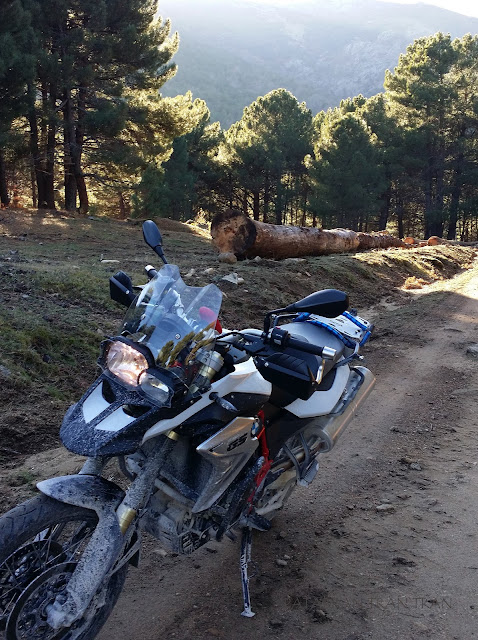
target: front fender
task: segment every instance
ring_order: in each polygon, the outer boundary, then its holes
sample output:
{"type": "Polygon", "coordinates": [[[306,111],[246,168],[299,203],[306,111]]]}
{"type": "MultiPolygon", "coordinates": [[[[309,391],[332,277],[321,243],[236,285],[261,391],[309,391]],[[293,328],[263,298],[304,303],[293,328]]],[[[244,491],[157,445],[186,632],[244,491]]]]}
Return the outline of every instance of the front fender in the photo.
{"type": "Polygon", "coordinates": [[[79,475],[70,475],[51,479],[37,483],[38,489],[46,495],[61,502],[92,510],[98,514],[98,523],[66,588],[67,600],[56,601],[48,607],[48,623],[56,630],[70,626],[84,614],[92,598],[101,586],[105,578],[117,560],[123,548],[124,539],[120,529],[116,511],[124,496],[124,492],[115,484],[97,476],[79,475]]]}
{"type": "Polygon", "coordinates": [[[99,476],[81,475],[69,475],[50,479],[37,483],[37,487],[41,492],[50,497],[64,503],[93,510],[98,514],[99,518],[112,511],[115,512],[124,497],[124,491],[115,484],[99,476]]]}

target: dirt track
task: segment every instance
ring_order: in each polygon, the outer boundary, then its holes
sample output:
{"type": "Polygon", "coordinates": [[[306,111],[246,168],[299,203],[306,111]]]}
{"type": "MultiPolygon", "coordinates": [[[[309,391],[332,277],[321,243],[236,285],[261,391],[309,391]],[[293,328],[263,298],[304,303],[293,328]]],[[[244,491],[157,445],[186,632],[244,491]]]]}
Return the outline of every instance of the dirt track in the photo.
{"type": "MultiPolygon", "coordinates": [[[[298,489],[269,533],[254,535],[253,557],[257,564],[251,586],[255,619],[241,618],[241,591],[238,567],[239,544],[227,540],[221,545],[209,544],[190,557],[164,556],[156,542],[146,540],[141,570],[131,569],[124,594],[99,640],[152,640],[175,638],[201,640],[216,638],[235,640],[270,637],[340,640],[384,640],[432,638],[436,640],[467,640],[477,637],[476,622],[478,607],[478,535],[476,525],[478,506],[478,416],[475,405],[478,392],[478,358],[466,353],[467,347],[478,342],[478,265],[449,281],[436,283],[406,297],[405,303],[384,303],[371,311],[377,327],[376,336],[367,349],[367,365],[377,376],[376,389],[332,453],[321,459],[321,470],[310,490],[298,489]],[[287,560],[286,567],[277,566],[277,559],[287,560]]],[[[22,467],[38,478],[74,472],[79,462],[63,450],[56,449],[28,458],[22,467]]],[[[28,484],[11,488],[12,471],[7,464],[0,472],[0,491],[5,499],[4,508],[28,495],[28,484]]]]}
{"type": "Polygon", "coordinates": [[[426,638],[463,640],[478,637],[478,535],[477,531],[478,491],[478,414],[475,407],[478,390],[478,359],[466,353],[467,346],[478,342],[478,266],[455,278],[410,296],[409,303],[396,309],[381,306],[374,311],[378,337],[370,345],[366,363],[378,375],[375,391],[332,453],[322,459],[322,469],[312,488],[297,490],[269,533],[255,535],[253,553],[257,562],[256,577],[252,580],[254,619],[242,619],[237,543],[211,544],[187,558],[163,557],[154,542],[147,543],[141,572],[132,569],[122,598],[100,639],[111,640],[121,637],[131,639],[185,638],[190,639],[272,637],[341,640],[386,640],[426,638]],[[275,560],[286,558],[287,566],[279,567],[275,560]]]}

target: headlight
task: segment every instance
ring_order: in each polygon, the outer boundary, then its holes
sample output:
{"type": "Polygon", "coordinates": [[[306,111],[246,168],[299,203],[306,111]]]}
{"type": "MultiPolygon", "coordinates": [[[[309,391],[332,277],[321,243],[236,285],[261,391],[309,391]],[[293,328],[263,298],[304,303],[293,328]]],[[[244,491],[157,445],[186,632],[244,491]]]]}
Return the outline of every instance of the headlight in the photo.
{"type": "Polygon", "coordinates": [[[145,371],[141,373],[139,382],[142,390],[153,401],[163,406],[170,406],[171,403],[172,391],[170,387],[153,375],[152,375],[145,371]]]}
{"type": "Polygon", "coordinates": [[[115,341],[111,345],[106,356],[106,365],[110,372],[126,383],[133,386],[138,386],[138,381],[140,374],[148,368],[148,363],[144,355],[132,347],[124,343],[115,341]]]}

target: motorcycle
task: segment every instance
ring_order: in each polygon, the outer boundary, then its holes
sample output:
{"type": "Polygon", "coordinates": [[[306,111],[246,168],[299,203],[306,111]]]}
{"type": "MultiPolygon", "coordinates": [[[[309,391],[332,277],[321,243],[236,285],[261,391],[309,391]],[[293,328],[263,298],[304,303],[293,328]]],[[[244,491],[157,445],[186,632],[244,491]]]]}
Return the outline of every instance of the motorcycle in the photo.
{"type": "Polygon", "coordinates": [[[248,564],[251,558],[251,530],[267,531],[296,485],[309,486],[318,471],[318,455],[329,452],[374,385],[374,375],[360,364],[360,348],[369,338],[374,326],[349,309],[348,295],[333,289],[318,291],[283,308],[266,313],[263,329],[223,330],[218,319],[222,295],[216,284],[193,288],[182,281],[178,267],[168,263],[163,252],[161,234],[152,220],[143,224],[144,239],[165,264],[159,270],[147,265],[148,283],[137,288],[122,270],[110,279],[110,295],[115,301],[128,307],[120,333],[103,341],[99,359],[100,374],[79,402],[68,409],[59,434],[66,448],[87,458],[79,474],[52,478],[38,483],[39,494],[0,517],[0,630],[7,640],[89,640],[96,637],[116,603],[130,565],[138,566],[142,532],[150,533],[169,551],[188,555],[212,539],[234,538],[241,532],[240,570],[243,596],[243,617],[253,617],[249,591],[248,564]],[[128,486],[124,489],[103,477],[104,466],[115,458],[128,486]]]}

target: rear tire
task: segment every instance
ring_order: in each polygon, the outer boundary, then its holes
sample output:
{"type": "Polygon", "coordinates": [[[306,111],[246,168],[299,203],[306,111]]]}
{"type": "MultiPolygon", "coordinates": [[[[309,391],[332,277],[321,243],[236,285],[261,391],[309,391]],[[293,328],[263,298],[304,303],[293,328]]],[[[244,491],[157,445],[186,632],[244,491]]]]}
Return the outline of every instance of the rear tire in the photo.
{"type": "Polygon", "coordinates": [[[0,517],[0,635],[3,631],[7,640],[91,640],[96,637],[112,610],[124,585],[127,572],[127,564],[114,573],[99,595],[101,601],[93,615],[81,619],[69,627],[55,632],[46,622],[46,609],[66,585],[97,524],[97,515],[93,511],[59,502],[44,495],[40,495],[18,506],[0,517]]]}

